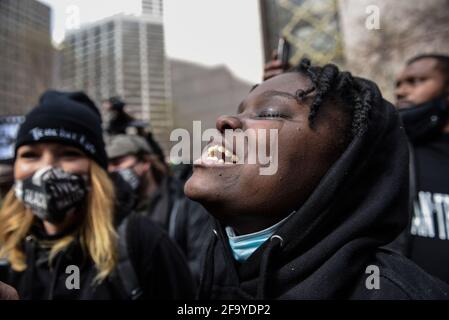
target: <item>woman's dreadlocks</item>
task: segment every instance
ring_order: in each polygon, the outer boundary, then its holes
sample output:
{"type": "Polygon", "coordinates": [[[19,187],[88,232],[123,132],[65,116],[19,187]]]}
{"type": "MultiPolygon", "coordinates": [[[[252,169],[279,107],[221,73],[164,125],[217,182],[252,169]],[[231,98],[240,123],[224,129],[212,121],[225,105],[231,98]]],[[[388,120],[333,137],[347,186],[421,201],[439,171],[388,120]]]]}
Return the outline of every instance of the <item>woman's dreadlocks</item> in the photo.
{"type": "Polygon", "coordinates": [[[310,93],[313,93],[313,100],[310,106],[309,120],[309,124],[312,128],[319,110],[325,101],[334,100],[332,101],[341,102],[340,105],[347,106],[352,116],[351,133],[353,137],[362,134],[368,125],[368,115],[371,109],[378,91],[377,87],[371,82],[353,77],[349,72],[340,72],[337,66],[331,64],[327,64],[322,67],[315,66],[311,66],[309,59],[302,59],[299,65],[291,69],[289,72],[298,72],[308,77],[314,86],[306,90],[297,90],[296,97],[302,100],[307,97],[310,93]]]}

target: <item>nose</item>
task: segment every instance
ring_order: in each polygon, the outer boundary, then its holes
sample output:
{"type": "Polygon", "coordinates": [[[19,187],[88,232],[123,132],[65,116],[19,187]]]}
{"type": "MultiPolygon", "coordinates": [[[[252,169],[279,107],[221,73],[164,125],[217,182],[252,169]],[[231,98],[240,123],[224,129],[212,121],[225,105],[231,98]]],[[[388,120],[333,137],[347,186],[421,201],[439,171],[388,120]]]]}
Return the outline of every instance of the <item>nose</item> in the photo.
{"type": "Polygon", "coordinates": [[[234,130],[238,129],[242,129],[243,125],[242,121],[237,117],[233,116],[230,116],[225,115],[218,117],[216,123],[216,127],[221,133],[225,133],[225,130],[228,129],[234,130]]]}
{"type": "Polygon", "coordinates": [[[111,173],[117,171],[118,171],[118,165],[111,163],[109,164],[108,165],[108,172],[111,173]]]}
{"type": "Polygon", "coordinates": [[[399,101],[400,100],[404,100],[408,96],[409,92],[408,86],[405,84],[401,84],[397,86],[395,90],[396,99],[399,101]]]}
{"type": "Polygon", "coordinates": [[[43,166],[47,166],[58,167],[59,165],[59,161],[58,157],[53,154],[53,152],[49,151],[45,151],[47,152],[44,152],[41,159],[41,163],[43,166]]]}

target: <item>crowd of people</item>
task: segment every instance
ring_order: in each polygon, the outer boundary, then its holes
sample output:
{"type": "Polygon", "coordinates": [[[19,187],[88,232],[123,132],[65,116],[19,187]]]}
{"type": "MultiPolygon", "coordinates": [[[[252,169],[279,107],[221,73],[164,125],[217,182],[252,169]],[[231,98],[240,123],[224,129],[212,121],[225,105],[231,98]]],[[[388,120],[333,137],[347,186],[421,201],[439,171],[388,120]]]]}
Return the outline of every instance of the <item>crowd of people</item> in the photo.
{"type": "MultiPolygon", "coordinates": [[[[220,116],[215,127],[223,136],[226,130],[276,129],[278,133],[278,171],[272,175],[259,175],[260,164],[219,162],[225,157],[207,163],[197,162],[179,175],[167,162],[162,150],[143,122],[135,119],[126,112],[126,103],[118,97],[105,99],[101,111],[84,92],[45,91],[21,124],[15,139],[13,157],[2,164],[0,224],[0,297],[4,299],[321,299],[449,299],[449,137],[449,55],[426,54],[410,59],[396,79],[396,106],[384,99],[376,84],[330,64],[318,66],[303,58],[297,66],[285,66],[275,57],[265,67],[264,81],[252,88],[233,116],[220,116]],[[74,266],[79,276],[71,286],[66,283],[74,266]],[[374,279],[368,270],[376,270],[374,279]]],[[[221,142],[211,140],[207,146],[232,154],[221,142]]]]}

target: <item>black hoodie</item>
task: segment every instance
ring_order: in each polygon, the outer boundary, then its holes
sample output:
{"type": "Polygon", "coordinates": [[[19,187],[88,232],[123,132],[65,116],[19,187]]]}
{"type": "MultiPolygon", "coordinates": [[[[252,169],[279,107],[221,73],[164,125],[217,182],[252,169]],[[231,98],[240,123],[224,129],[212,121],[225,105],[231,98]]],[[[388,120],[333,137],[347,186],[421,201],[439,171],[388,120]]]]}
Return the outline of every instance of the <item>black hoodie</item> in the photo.
{"type": "Polygon", "coordinates": [[[392,241],[408,223],[408,150],[404,131],[400,124],[397,113],[391,104],[384,100],[378,91],[371,111],[367,131],[353,139],[345,151],[324,176],[308,199],[276,232],[242,264],[233,259],[224,227],[217,222],[206,253],[199,295],[200,299],[442,299],[449,297],[449,290],[446,285],[430,276],[408,259],[390,250],[381,247],[392,241]],[[380,289],[369,287],[371,273],[366,273],[369,265],[379,269],[380,289]]]}

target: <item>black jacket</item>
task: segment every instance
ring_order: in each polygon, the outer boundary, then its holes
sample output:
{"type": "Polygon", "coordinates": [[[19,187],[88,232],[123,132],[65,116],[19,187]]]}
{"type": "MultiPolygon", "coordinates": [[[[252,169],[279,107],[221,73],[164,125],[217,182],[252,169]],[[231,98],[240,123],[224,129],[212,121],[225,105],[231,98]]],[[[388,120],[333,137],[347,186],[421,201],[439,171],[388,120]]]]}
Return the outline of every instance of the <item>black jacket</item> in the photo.
{"type": "MultiPolygon", "coordinates": [[[[10,267],[4,266],[0,270],[0,280],[16,288],[21,299],[86,299],[90,300],[105,299],[128,299],[129,297],[124,289],[122,277],[127,277],[127,275],[120,274],[117,270],[99,285],[91,285],[97,272],[92,260],[84,254],[79,242],[75,241],[65,250],[56,257],[50,268],[48,262],[48,255],[49,249],[45,247],[44,242],[54,240],[34,228],[32,233],[24,242],[24,247],[28,268],[22,272],[15,272],[10,267]],[[80,288],[68,290],[66,282],[72,272],[65,273],[71,264],[80,268],[80,288]]],[[[126,238],[129,257],[142,293],[141,299],[188,299],[194,296],[194,284],[186,264],[179,250],[169,239],[165,232],[145,217],[134,216],[130,218],[126,238]]]]}
{"type": "Polygon", "coordinates": [[[174,240],[184,254],[193,276],[197,283],[199,283],[201,271],[201,264],[206,248],[208,238],[212,231],[213,219],[203,207],[198,203],[185,197],[179,199],[175,210],[173,210],[169,232],[170,237],[174,240]]]}
{"type": "Polygon", "coordinates": [[[126,129],[132,125],[133,121],[135,121],[135,119],[127,113],[122,110],[123,111],[118,111],[118,116],[113,120],[108,123],[106,123],[106,132],[111,135],[124,134],[126,134],[126,129]]]}
{"type": "Polygon", "coordinates": [[[433,299],[448,298],[449,290],[446,285],[430,276],[408,259],[392,251],[381,247],[393,240],[407,224],[408,214],[408,150],[405,135],[393,106],[384,100],[378,92],[374,107],[370,112],[368,129],[362,134],[354,138],[345,151],[329,170],[305,203],[276,232],[274,236],[260,247],[243,263],[237,263],[232,257],[224,227],[217,222],[206,253],[199,295],[200,299],[392,299],[433,299]],[[370,281],[369,265],[379,269],[380,289],[365,285],[370,281]]]}
{"type": "Polygon", "coordinates": [[[119,227],[126,217],[136,215],[146,216],[163,228],[180,249],[187,261],[196,283],[199,283],[200,264],[201,254],[205,248],[205,239],[212,229],[212,222],[210,217],[206,210],[198,203],[188,199],[184,195],[182,182],[178,179],[173,177],[167,176],[162,179],[159,187],[151,197],[139,203],[132,190],[119,174],[111,173],[117,192],[117,196],[116,211],[121,213],[116,218],[115,224],[119,227]]]}
{"type": "Polygon", "coordinates": [[[212,229],[212,222],[210,217],[206,210],[198,203],[186,198],[183,192],[183,185],[178,179],[170,177],[165,177],[162,181],[159,188],[151,198],[144,212],[139,212],[149,217],[165,229],[181,250],[187,261],[194,278],[199,282],[200,264],[201,254],[205,249],[205,239],[212,229]]]}

